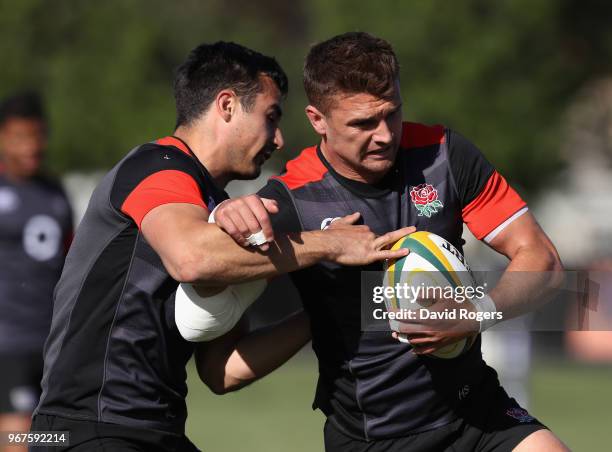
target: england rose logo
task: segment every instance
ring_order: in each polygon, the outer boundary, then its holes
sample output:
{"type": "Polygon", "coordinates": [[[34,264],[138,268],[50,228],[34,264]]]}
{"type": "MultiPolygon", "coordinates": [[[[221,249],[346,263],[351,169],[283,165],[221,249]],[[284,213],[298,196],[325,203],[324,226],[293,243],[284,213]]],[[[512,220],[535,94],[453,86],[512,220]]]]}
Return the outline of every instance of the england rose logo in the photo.
{"type": "Polygon", "coordinates": [[[527,411],[521,408],[511,408],[506,411],[506,415],[510,416],[517,420],[521,423],[525,423],[530,422],[535,420],[535,418],[530,415],[527,411]]]}
{"type": "Polygon", "coordinates": [[[411,199],[418,211],[418,216],[424,216],[429,217],[438,212],[438,209],[443,207],[442,202],[438,198],[438,192],[431,184],[423,183],[411,189],[410,193],[411,199]]]}

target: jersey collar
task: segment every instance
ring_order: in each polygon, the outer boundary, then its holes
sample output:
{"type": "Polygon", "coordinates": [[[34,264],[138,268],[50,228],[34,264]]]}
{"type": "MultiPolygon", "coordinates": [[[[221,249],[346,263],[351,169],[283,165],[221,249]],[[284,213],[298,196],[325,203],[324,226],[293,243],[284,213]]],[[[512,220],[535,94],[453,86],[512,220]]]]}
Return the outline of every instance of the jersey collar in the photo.
{"type": "Polygon", "coordinates": [[[379,198],[389,194],[392,190],[394,178],[393,175],[397,172],[396,165],[393,166],[389,172],[385,175],[381,181],[376,184],[370,184],[350,179],[338,173],[325,158],[319,146],[317,146],[317,156],[327,169],[332,176],[344,187],[358,196],[370,198],[379,198]]]}

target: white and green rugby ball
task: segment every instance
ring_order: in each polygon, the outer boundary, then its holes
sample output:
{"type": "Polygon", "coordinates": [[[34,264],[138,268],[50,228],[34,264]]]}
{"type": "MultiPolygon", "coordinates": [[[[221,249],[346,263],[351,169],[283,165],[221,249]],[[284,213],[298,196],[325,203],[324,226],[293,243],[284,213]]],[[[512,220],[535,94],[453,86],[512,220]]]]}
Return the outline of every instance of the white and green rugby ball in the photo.
{"type": "MultiPolygon", "coordinates": [[[[451,244],[443,238],[433,233],[425,231],[418,231],[402,238],[393,245],[392,250],[406,248],[410,249],[410,253],[406,256],[399,259],[389,260],[385,266],[384,285],[395,287],[398,283],[402,285],[407,284],[413,287],[438,287],[442,288],[464,286],[474,286],[474,281],[469,268],[462,254],[451,244]]],[[[432,354],[434,357],[448,359],[457,357],[469,349],[476,340],[477,334],[449,345],[432,354]]],[[[425,307],[416,303],[408,304],[395,296],[387,300],[387,307],[395,310],[402,309],[418,309],[425,307]]],[[[400,335],[400,340],[407,342],[404,335],[400,335]]]]}

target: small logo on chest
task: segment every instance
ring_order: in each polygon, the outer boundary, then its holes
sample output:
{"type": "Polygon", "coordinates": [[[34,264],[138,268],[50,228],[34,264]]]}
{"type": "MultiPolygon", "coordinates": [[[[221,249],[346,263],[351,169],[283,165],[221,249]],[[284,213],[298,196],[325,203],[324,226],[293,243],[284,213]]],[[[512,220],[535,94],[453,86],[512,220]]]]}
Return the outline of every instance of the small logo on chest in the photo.
{"type": "Polygon", "coordinates": [[[332,218],[326,218],[322,221],[321,226],[321,230],[325,230],[326,229],[335,221],[340,219],[340,217],[336,217],[332,218]]]}
{"type": "Polygon", "coordinates": [[[438,192],[432,185],[425,183],[412,187],[410,194],[411,200],[418,212],[418,216],[424,216],[429,218],[434,214],[438,213],[443,206],[442,202],[438,198],[438,192]]]}
{"type": "Polygon", "coordinates": [[[521,423],[527,423],[535,420],[535,418],[530,415],[527,411],[521,408],[511,408],[506,411],[506,415],[507,415],[517,420],[521,423]]]}

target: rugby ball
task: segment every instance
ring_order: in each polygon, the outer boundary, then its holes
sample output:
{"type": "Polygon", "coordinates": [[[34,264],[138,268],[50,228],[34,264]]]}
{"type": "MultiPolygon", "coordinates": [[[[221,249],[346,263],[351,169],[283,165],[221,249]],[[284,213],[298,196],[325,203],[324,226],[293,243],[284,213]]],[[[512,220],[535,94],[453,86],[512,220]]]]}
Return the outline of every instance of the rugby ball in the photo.
{"type": "MultiPolygon", "coordinates": [[[[458,287],[474,287],[475,283],[469,267],[461,253],[445,239],[433,233],[425,231],[418,231],[402,238],[393,245],[392,250],[407,248],[411,250],[407,256],[385,262],[384,285],[394,287],[398,284],[414,288],[413,293],[436,287],[438,291],[447,290],[452,290],[458,287]]],[[[449,345],[430,355],[437,358],[449,359],[457,357],[469,349],[476,340],[477,334],[449,345]]],[[[387,308],[396,309],[420,309],[426,306],[417,300],[405,300],[394,295],[386,300],[387,308]]],[[[408,342],[407,338],[400,334],[400,340],[408,342]]]]}

